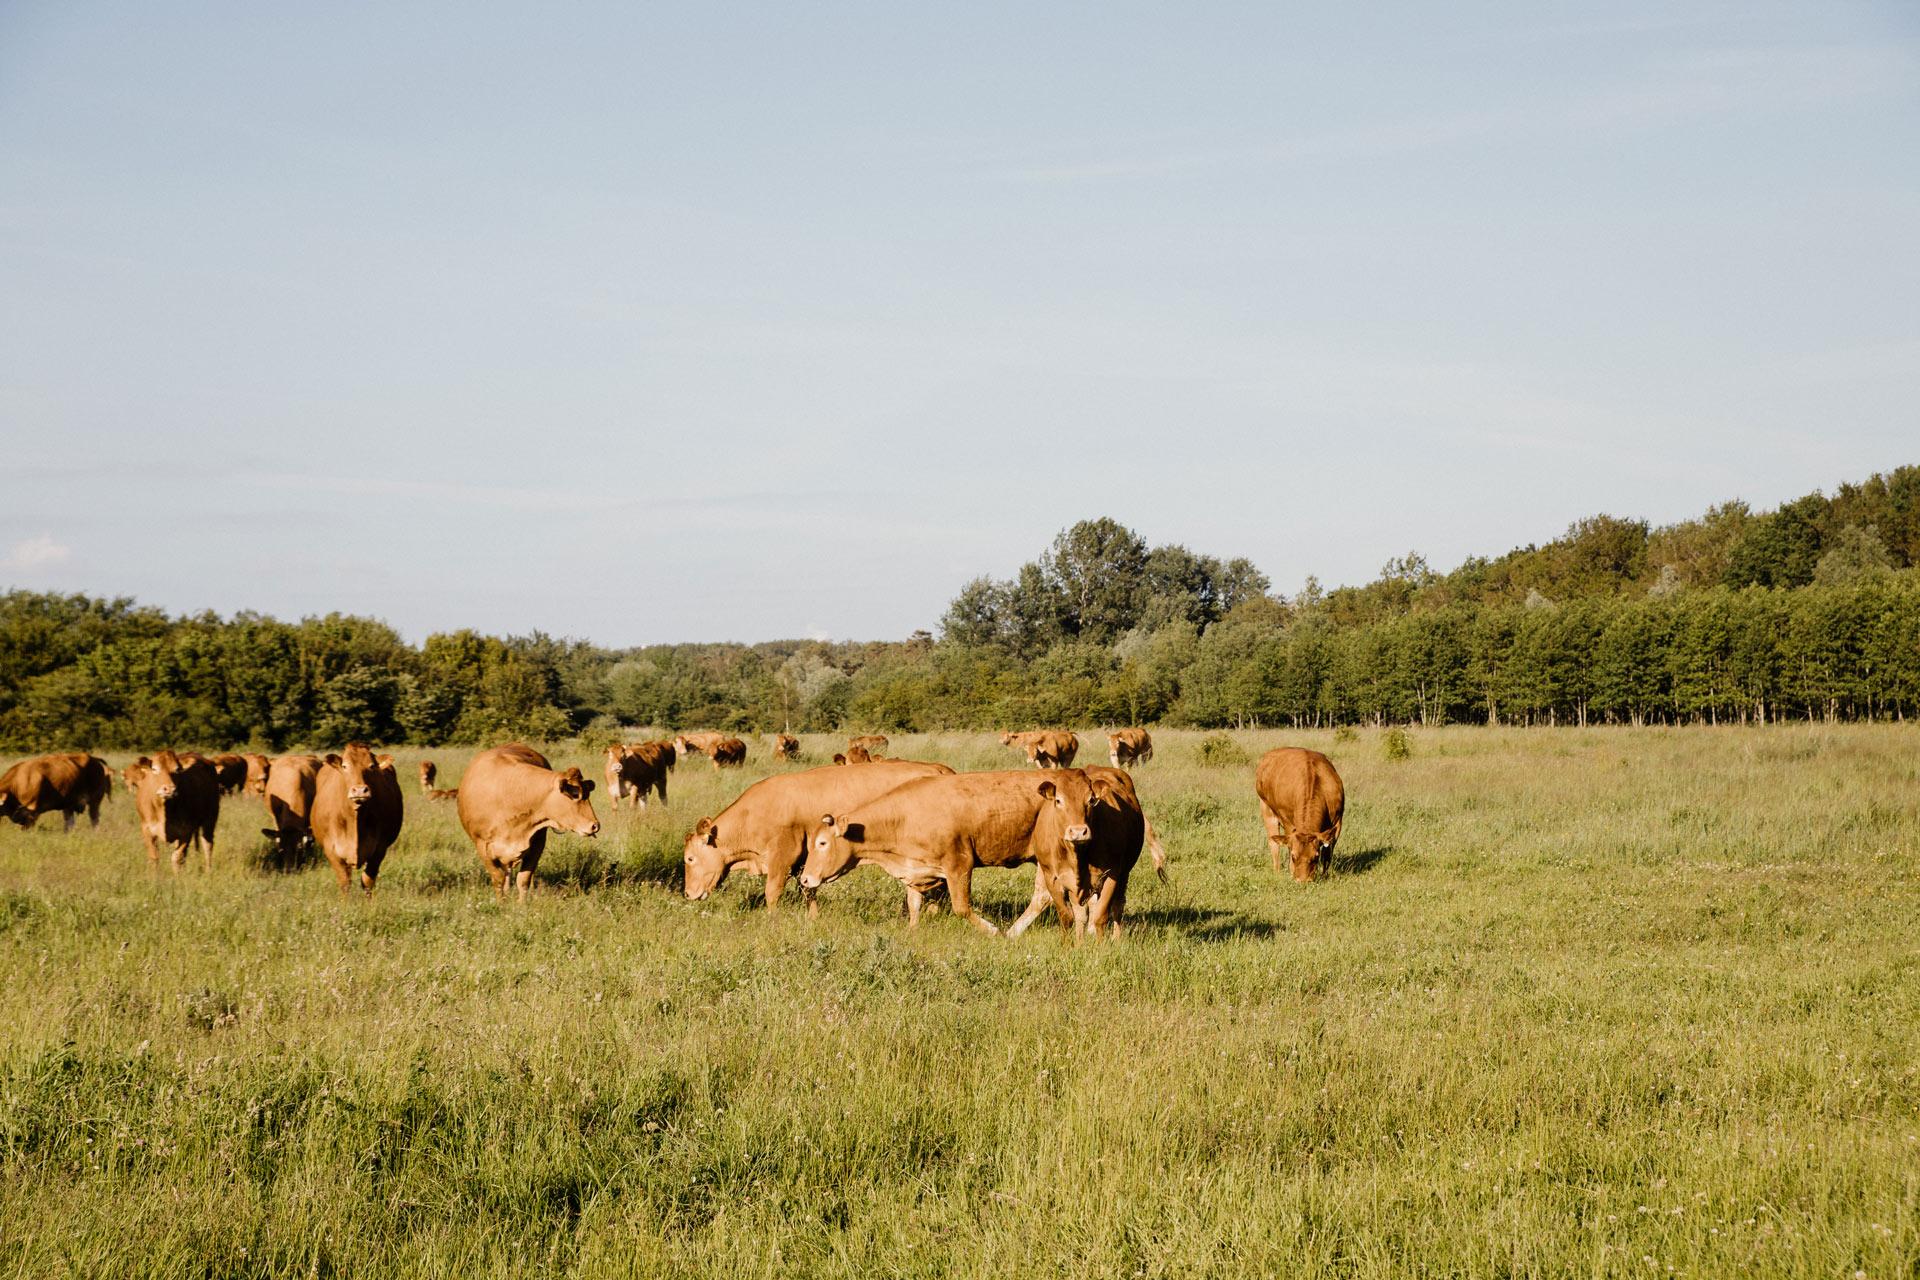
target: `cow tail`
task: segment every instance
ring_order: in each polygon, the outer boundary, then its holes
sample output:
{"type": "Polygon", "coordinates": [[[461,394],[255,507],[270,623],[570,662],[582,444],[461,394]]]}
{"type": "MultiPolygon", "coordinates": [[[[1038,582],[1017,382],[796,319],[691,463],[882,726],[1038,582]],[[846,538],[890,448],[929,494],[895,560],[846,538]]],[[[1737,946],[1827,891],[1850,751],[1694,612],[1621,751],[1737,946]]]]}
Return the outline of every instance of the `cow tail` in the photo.
{"type": "Polygon", "coordinates": [[[1142,816],[1145,827],[1145,833],[1157,877],[1164,883],[1168,881],[1165,850],[1151,823],[1143,813],[1142,816]]]}

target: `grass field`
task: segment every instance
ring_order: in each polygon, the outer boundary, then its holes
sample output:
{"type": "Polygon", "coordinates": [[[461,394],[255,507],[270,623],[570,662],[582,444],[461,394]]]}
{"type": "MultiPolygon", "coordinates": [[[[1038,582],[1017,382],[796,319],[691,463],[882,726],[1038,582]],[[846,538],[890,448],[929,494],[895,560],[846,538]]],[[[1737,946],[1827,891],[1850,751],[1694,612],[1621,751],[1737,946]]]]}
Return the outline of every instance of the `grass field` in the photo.
{"type": "MultiPolygon", "coordinates": [[[[407,777],[408,823],[373,904],[338,899],[323,863],[295,876],[260,870],[262,807],[229,799],[213,875],[149,870],[124,792],[96,832],[0,829],[0,1269],[22,1276],[1170,1276],[1920,1275],[1920,730],[1904,726],[1414,732],[1412,759],[1388,761],[1379,734],[1232,734],[1247,762],[1202,763],[1199,734],[1157,733],[1158,757],[1134,775],[1170,856],[1171,884],[1136,876],[1128,939],[1070,949],[1047,927],[1014,941],[988,939],[944,915],[910,937],[893,883],[869,869],[825,890],[821,920],[760,910],[755,879],[690,905],[677,888],[682,833],[770,768],[761,741],[744,772],[683,765],[666,812],[607,815],[600,840],[552,839],[535,901],[498,906],[449,806],[427,806],[407,777]],[[1299,887],[1272,872],[1250,791],[1251,757],[1283,740],[1328,751],[1348,783],[1348,819],[1333,878],[1299,887]]],[[[980,769],[1015,762],[984,734],[895,739],[894,753],[980,769]]],[[[1031,872],[981,871],[975,900],[1004,925],[1026,901],[1031,872]]],[[[441,786],[456,782],[467,753],[444,751],[441,786]]],[[[598,757],[555,752],[599,777],[598,757]]]]}

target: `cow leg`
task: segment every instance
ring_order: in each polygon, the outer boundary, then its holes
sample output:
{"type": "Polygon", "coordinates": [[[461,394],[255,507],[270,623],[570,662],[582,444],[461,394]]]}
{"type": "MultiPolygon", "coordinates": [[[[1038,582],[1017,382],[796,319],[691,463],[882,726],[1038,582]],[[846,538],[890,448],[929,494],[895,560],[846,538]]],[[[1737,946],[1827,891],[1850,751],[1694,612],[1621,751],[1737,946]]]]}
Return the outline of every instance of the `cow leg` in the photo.
{"type": "Polygon", "coordinates": [[[360,869],[362,887],[369,902],[374,895],[381,859],[374,859],[362,865],[360,869]]]}
{"type": "Polygon", "coordinates": [[[522,855],[516,880],[519,901],[524,903],[533,886],[535,874],[542,853],[541,849],[530,848],[522,855]]]}
{"type": "Polygon", "coordinates": [[[950,873],[944,877],[948,887],[952,913],[956,916],[966,920],[976,928],[992,936],[1000,936],[1001,932],[991,921],[973,911],[970,899],[971,866],[957,873],[950,873]]]}
{"type": "MultiPolygon", "coordinates": [[[[770,912],[776,910],[791,872],[791,866],[782,864],[781,859],[771,857],[764,880],[763,891],[766,909],[770,912]]],[[[817,915],[817,905],[809,901],[810,914],[817,915]]]]}
{"type": "Polygon", "coordinates": [[[183,839],[175,840],[169,840],[171,869],[177,874],[182,868],[187,858],[191,842],[191,836],[183,839]]]}
{"type": "Polygon", "coordinates": [[[1286,848],[1282,825],[1277,815],[1263,800],[1261,806],[1263,821],[1267,836],[1273,868],[1276,873],[1287,873],[1286,848]]]}
{"type": "Polygon", "coordinates": [[[62,814],[64,822],[63,833],[71,833],[77,817],[77,812],[73,810],[64,810],[62,814]]]}
{"type": "Polygon", "coordinates": [[[1039,878],[1048,892],[1060,920],[1064,940],[1073,941],[1084,925],[1085,906],[1080,900],[1078,867],[1076,861],[1063,869],[1056,869],[1050,873],[1042,867],[1039,878]]]}
{"type": "Polygon", "coordinates": [[[213,859],[213,833],[210,828],[200,833],[199,839],[203,854],[203,870],[207,873],[211,874],[213,859]]]}
{"type": "Polygon", "coordinates": [[[142,831],[143,839],[147,855],[151,866],[157,869],[159,854],[155,830],[150,826],[143,826],[142,831]]]}
{"type": "Polygon", "coordinates": [[[1034,888],[1028,904],[1022,914],[1007,931],[1008,937],[1019,937],[1046,910],[1053,900],[1047,884],[1044,870],[1037,867],[1034,888]]]}
{"type": "Polygon", "coordinates": [[[328,860],[336,876],[338,888],[342,898],[346,898],[350,891],[352,877],[350,868],[343,860],[329,855],[328,860]]]}

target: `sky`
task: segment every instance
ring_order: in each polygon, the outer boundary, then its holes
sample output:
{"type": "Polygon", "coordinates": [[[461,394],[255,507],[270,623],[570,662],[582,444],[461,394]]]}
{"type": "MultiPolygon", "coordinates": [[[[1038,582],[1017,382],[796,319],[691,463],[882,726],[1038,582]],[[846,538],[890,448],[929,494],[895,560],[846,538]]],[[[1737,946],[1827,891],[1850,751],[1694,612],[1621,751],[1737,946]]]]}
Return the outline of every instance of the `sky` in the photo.
{"type": "Polygon", "coordinates": [[[1920,6],[1899,2],[1129,3],[203,4],[0,1],[0,586],[129,596],[176,611],[375,614],[413,638],[458,627],[604,642],[905,637],[977,575],[1007,576],[1074,520],[1110,514],[1151,541],[1254,560],[1282,591],[1371,580],[1386,560],[1416,549],[1437,567],[1551,538],[1599,511],[1669,523],[1733,497],[1763,506],[1920,459],[1920,6]]]}

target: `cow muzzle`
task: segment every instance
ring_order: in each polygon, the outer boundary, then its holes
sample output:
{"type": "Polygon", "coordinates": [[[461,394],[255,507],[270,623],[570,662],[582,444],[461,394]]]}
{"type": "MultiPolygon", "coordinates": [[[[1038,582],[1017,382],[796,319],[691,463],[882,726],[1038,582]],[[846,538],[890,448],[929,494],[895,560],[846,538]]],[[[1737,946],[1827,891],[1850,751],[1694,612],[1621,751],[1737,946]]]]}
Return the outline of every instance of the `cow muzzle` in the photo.
{"type": "Polygon", "coordinates": [[[1091,826],[1084,824],[1067,827],[1064,838],[1067,843],[1076,845],[1088,843],[1092,838],[1091,826]]]}
{"type": "Polygon", "coordinates": [[[799,882],[803,890],[810,892],[815,891],[820,888],[823,882],[819,877],[804,873],[799,877],[799,882]]]}
{"type": "Polygon", "coordinates": [[[349,802],[357,807],[363,804],[371,798],[371,789],[367,786],[350,787],[347,794],[349,802]]]}

